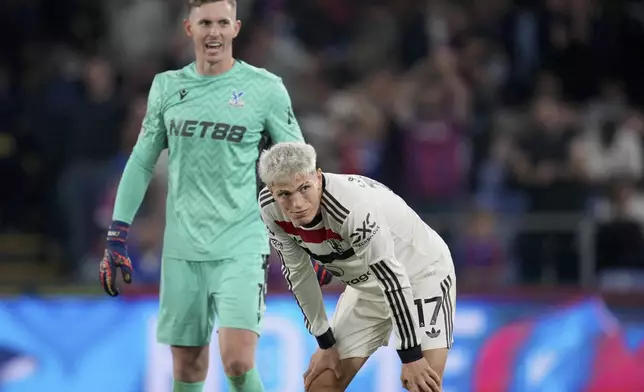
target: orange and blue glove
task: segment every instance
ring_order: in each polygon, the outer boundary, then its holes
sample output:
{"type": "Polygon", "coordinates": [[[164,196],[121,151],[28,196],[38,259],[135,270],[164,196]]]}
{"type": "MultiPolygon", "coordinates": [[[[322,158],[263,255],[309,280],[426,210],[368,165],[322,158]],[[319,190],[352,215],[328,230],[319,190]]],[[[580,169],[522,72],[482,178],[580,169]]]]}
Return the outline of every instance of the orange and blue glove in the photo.
{"type": "Polygon", "coordinates": [[[106,248],[103,258],[100,264],[99,272],[101,284],[106,293],[113,297],[118,296],[120,291],[116,284],[116,278],[117,270],[121,270],[123,280],[126,284],[130,284],[132,280],[132,265],[127,253],[126,241],[129,229],[129,224],[118,221],[113,221],[108,230],[106,248]]]}
{"type": "Polygon", "coordinates": [[[330,283],[332,279],[332,274],[322,265],[313,259],[311,259],[311,262],[313,266],[317,276],[318,281],[320,285],[320,286],[324,286],[330,283]]]}

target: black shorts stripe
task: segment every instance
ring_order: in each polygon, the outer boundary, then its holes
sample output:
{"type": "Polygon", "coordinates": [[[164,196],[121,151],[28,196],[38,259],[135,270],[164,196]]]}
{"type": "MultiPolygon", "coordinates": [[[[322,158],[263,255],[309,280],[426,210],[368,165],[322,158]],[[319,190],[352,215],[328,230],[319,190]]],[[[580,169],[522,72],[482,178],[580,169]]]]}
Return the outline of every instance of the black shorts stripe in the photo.
{"type": "Polygon", "coordinates": [[[386,291],[386,297],[390,304],[391,310],[399,314],[397,321],[397,327],[400,333],[401,339],[401,350],[412,348],[419,344],[416,335],[413,321],[409,307],[405,299],[402,287],[396,276],[390,268],[382,261],[372,266],[375,276],[385,285],[386,291]]]}
{"type": "Polygon", "coordinates": [[[330,216],[339,223],[343,224],[346,219],[348,215],[343,213],[340,209],[329,200],[326,193],[323,193],[322,198],[322,204],[325,209],[330,216]]]}
{"type": "Polygon", "coordinates": [[[450,291],[452,283],[452,279],[451,279],[450,275],[440,283],[443,298],[442,305],[445,327],[445,336],[446,340],[447,348],[451,348],[453,340],[453,309],[451,299],[451,295],[450,291]]]}
{"type": "Polygon", "coordinates": [[[285,260],[283,255],[281,251],[276,251],[280,260],[281,264],[281,269],[284,276],[287,282],[288,288],[293,295],[298,306],[304,317],[305,326],[310,333],[312,333],[311,328],[311,324],[307,318],[305,313],[297,297],[293,291],[293,286],[292,282],[290,278],[291,274],[290,270],[286,266],[285,260]]]}
{"type": "Polygon", "coordinates": [[[330,202],[342,212],[345,216],[349,215],[350,211],[341,204],[329,191],[325,189],[323,192],[324,195],[326,195],[330,202]]]}

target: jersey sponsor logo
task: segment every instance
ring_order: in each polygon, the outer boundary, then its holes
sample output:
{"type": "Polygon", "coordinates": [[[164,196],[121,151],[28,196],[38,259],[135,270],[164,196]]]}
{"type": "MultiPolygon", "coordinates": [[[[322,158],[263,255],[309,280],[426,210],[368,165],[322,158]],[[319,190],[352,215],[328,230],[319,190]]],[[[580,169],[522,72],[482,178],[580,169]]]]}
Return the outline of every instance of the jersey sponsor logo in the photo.
{"type": "Polygon", "coordinates": [[[224,140],[233,143],[238,143],[242,141],[247,130],[245,126],[233,125],[221,122],[216,123],[209,121],[171,119],[168,131],[168,136],[186,137],[193,138],[209,138],[213,140],[224,140]]]}
{"type": "Polygon", "coordinates": [[[371,276],[371,272],[369,270],[368,272],[350,280],[343,280],[346,284],[351,285],[355,285],[361,283],[363,283],[369,280],[371,276]]]}
{"type": "Polygon", "coordinates": [[[230,106],[237,107],[242,107],[246,104],[245,103],[242,98],[244,96],[244,92],[242,91],[237,92],[236,90],[233,90],[232,95],[228,102],[230,106]]]}
{"type": "Polygon", "coordinates": [[[352,245],[360,247],[366,245],[373,237],[379,230],[379,226],[376,222],[371,220],[370,212],[368,213],[365,219],[362,223],[361,227],[357,228],[350,236],[352,240],[352,245]]]}

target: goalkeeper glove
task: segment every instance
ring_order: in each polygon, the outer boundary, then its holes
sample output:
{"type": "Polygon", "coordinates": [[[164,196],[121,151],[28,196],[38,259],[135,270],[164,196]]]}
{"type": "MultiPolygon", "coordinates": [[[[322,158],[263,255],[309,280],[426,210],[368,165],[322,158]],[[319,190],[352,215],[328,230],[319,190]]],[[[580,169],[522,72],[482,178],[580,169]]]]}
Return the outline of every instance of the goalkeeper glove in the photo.
{"type": "Polygon", "coordinates": [[[125,283],[130,284],[132,280],[132,265],[127,253],[126,242],[129,226],[126,222],[113,221],[108,230],[106,249],[102,260],[100,264],[100,280],[103,288],[107,294],[114,297],[119,294],[119,290],[115,283],[117,270],[120,269],[125,283]]]}
{"type": "Polygon", "coordinates": [[[324,286],[330,283],[332,279],[332,274],[328,272],[328,270],[323,266],[313,259],[311,259],[311,262],[316,273],[318,281],[320,285],[320,286],[324,286]]]}

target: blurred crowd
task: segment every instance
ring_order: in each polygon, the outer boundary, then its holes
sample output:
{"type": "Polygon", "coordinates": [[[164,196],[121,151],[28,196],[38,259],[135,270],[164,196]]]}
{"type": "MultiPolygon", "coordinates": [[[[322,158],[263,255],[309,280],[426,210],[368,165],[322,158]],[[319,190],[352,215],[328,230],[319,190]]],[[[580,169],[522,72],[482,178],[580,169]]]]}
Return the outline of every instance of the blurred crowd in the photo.
{"type": "MultiPolygon", "coordinates": [[[[406,199],[449,242],[459,273],[459,284],[486,288],[515,284],[597,284],[627,289],[644,282],[643,112],[644,94],[644,5],[623,0],[461,1],[437,0],[238,0],[238,15],[244,24],[235,48],[236,57],[282,76],[307,141],[318,149],[322,170],[364,174],[382,182],[406,199]]],[[[119,176],[138,134],[146,106],[147,93],[153,74],[192,62],[192,48],[181,27],[186,0],[64,0],[4,0],[0,5],[0,164],[4,186],[0,192],[0,229],[3,234],[41,233],[45,238],[41,263],[59,263],[62,272],[76,280],[94,280],[119,176]]],[[[162,156],[146,199],[134,225],[130,249],[139,283],[155,283],[158,278],[163,222],[166,157],[162,156]]],[[[283,284],[277,268],[273,269],[275,284],[283,284]]]]}

